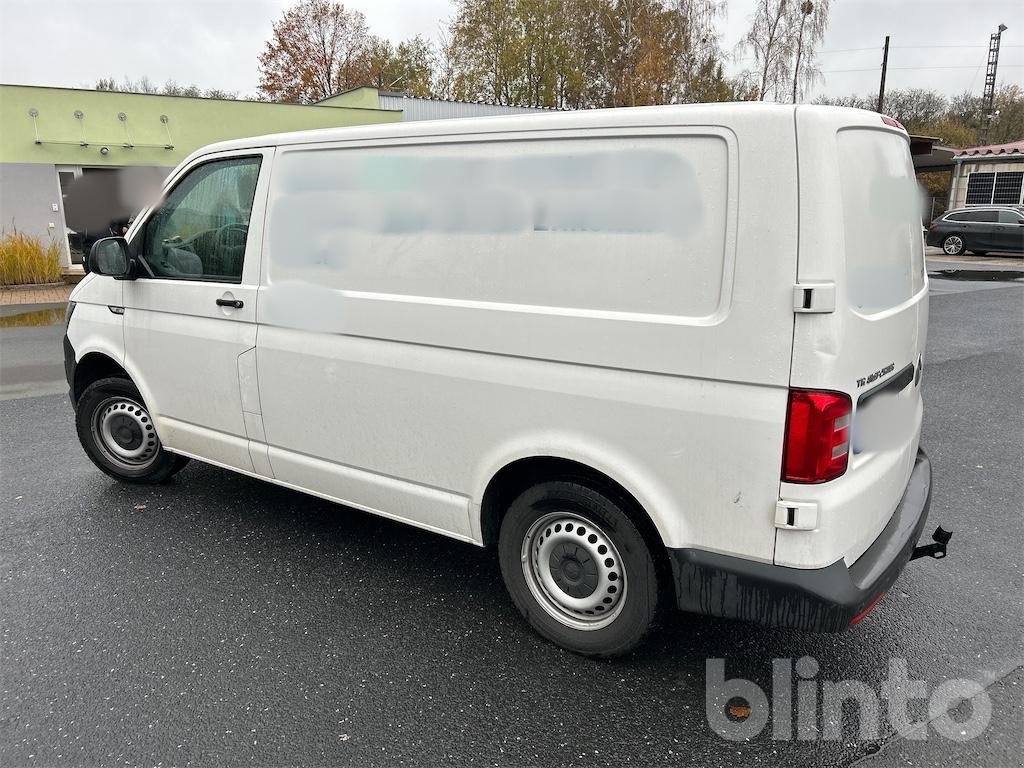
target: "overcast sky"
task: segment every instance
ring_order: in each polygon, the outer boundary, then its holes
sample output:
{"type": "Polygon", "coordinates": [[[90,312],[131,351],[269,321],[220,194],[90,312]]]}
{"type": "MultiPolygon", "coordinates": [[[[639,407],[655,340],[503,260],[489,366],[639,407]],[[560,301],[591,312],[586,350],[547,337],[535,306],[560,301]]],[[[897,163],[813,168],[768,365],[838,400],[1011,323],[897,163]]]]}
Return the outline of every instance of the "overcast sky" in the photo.
{"type": "MultiPolygon", "coordinates": [[[[136,78],[145,75],[158,84],[170,80],[253,95],[258,83],[257,57],[271,31],[271,24],[291,2],[287,0],[0,0],[0,82],[91,88],[99,77],[136,78]]],[[[966,89],[981,92],[989,36],[1001,21],[1011,27],[1002,36],[999,83],[1024,83],[1024,17],[1020,13],[1021,3],[1002,0],[833,0],[832,21],[818,60],[825,79],[816,90],[831,95],[876,91],[884,35],[892,35],[887,88],[930,87],[951,94],[966,89]]],[[[452,12],[450,0],[346,0],[345,6],[362,10],[373,33],[397,40],[420,33],[433,38],[452,12]]],[[[745,31],[755,0],[728,0],[728,17],[721,24],[723,47],[730,52],[745,31]]],[[[733,72],[748,63],[741,60],[729,65],[733,72]]]]}

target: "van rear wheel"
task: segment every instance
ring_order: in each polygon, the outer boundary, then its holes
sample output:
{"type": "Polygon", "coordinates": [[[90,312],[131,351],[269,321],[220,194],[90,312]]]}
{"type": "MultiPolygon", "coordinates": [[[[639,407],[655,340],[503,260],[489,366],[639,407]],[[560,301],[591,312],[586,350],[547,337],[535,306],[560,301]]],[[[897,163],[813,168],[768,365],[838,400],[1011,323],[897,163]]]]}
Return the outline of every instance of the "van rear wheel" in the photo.
{"type": "Polygon", "coordinates": [[[514,500],[503,520],[499,535],[499,556],[504,582],[517,608],[536,631],[559,646],[587,656],[612,657],[627,653],[643,640],[656,620],[660,590],[658,570],[645,538],[625,510],[609,496],[577,482],[553,481],[535,485],[514,500]]]}
{"type": "Polygon", "coordinates": [[[76,429],[85,452],[97,467],[110,476],[125,482],[147,484],[164,482],[187,464],[187,458],[177,456],[164,450],[157,435],[155,427],[138,390],[131,381],[123,378],[108,378],[94,382],[84,390],[78,401],[76,411],[76,429]]]}

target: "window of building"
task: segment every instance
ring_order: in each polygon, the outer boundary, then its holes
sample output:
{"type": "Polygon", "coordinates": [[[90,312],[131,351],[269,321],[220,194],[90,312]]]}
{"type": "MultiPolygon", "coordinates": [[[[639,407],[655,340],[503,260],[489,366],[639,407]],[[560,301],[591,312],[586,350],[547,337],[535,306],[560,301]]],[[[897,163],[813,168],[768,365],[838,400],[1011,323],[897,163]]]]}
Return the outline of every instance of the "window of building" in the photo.
{"type": "Polygon", "coordinates": [[[969,175],[966,199],[966,205],[1017,205],[1021,203],[1022,191],[1024,184],[1024,171],[1005,171],[1001,172],[974,172],[969,175]]]}

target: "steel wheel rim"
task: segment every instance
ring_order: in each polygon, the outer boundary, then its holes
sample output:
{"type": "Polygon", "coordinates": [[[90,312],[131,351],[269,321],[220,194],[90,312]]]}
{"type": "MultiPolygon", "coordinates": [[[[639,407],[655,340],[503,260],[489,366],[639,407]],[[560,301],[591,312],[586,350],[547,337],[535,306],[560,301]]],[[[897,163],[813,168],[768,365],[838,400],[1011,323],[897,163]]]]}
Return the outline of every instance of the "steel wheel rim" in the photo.
{"type": "Polygon", "coordinates": [[[565,626],[585,631],[601,629],[614,621],[622,610],[627,584],[623,561],[610,537],[591,521],[570,512],[554,512],[543,516],[532,525],[524,537],[521,556],[523,570],[531,593],[547,614],[565,626]]]}
{"type": "Polygon", "coordinates": [[[963,240],[957,236],[950,236],[944,241],[943,250],[950,255],[956,255],[963,248],[963,240]]]}
{"type": "Polygon", "coordinates": [[[144,469],[155,461],[159,447],[159,441],[150,416],[139,403],[129,397],[111,397],[101,402],[95,410],[92,422],[92,432],[96,444],[109,461],[120,468],[128,470],[144,469]]]}

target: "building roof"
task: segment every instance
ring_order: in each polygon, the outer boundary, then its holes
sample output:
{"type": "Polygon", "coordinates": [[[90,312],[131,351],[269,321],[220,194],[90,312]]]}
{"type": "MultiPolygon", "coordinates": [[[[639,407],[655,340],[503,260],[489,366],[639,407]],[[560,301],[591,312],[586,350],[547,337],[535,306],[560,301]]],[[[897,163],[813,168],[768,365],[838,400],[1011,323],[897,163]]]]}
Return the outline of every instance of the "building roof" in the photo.
{"type": "Polygon", "coordinates": [[[1004,156],[1009,155],[1024,156],[1024,139],[1009,143],[988,145],[963,149],[955,152],[956,159],[960,160],[967,157],[984,156],[1004,156]]]}
{"type": "Polygon", "coordinates": [[[550,106],[542,106],[523,104],[502,104],[495,102],[480,100],[473,101],[450,98],[444,98],[433,96],[417,96],[405,91],[392,91],[383,89],[378,91],[380,96],[413,100],[449,103],[478,105],[536,110],[557,111],[569,111],[561,108],[550,106]]]}

